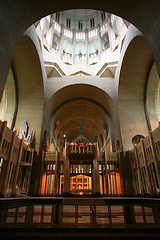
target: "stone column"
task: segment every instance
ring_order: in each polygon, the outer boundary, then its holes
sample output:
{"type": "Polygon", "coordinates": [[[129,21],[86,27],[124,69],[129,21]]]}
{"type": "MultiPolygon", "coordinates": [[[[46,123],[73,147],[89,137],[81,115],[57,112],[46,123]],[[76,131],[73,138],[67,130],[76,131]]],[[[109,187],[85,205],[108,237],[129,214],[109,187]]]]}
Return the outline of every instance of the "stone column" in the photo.
{"type": "Polygon", "coordinates": [[[107,22],[107,26],[109,41],[110,47],[111,49],[115,41],[115,33],[111,26],[110,25],[110,24],[111,23],[107,22]]]}
{"type": "Polygon", "coordinates": [[[88,29],[86,29],[85,32],[85,39],[86,53],[86,64],[88,64],[89,56],[89,46],[88,33],[88,29]]]}
{"type": "Polygon", "coordinates": [[[72,44],[72,52],[73,64],[75,64],[75,52],[76,38],[76,29],[73,29],[73,33],[72,44]]]}
{"type": "Polygon", "coordinates": [[[15,194],[17,181],[18,178],[19,168],[20,163],[22,154],[23,143],[23,139],[20,140],[19,150],[18,157],[16,165],[14,178],[13,183],[12,192],[12,196],[16,195],[15,194]]]}
{"type": "Polygon", "coordinates": [[[158,181],[158,186],[160,189],[160,168],[158,160],[156,153],[154,142],[153,138],[152,133],[153,132],[149,131],[149,136],[152,150],[153,154],[154,161],[156,173],[158,181]]]}
{"type": "Polygon", "coordinates": [[[123,21],[120,17],[116,16],[115,19],[116,20],[117,32],[120,37],[121,34],[121,28],[123,25],[123,21]]]}
{"type": "Polygon", "coordinates": [[[64,27],[62,23],[61,27],[61,31],[59,43],[59,48],[58,49],[59,53],[61,56],[62,59],[63,57],[63,51],[64,37],[64,27]]]}
{"type": "Polygon", "coordinates": [[[41,22],[41,30],[43,36],[44,34],[46,25],[47,19],[46,21],[46,17],[45,17],[40,20],[41,22]]]}
{"type": "Polygon", "coordinates": [[[70,164],[69,160],[68,145],[70,145],[66,142],[65,141],[64,156],[64,192],[63,194],[67,196],[70,195],[70,164]]]}
{"type": "Polygon", "coordinates": [[[102,41],[101,37],[100,24],[98,24],[97,33],[97,37],[98,47],[98,51],[99,59],[101,59],[101,55],[103,50],[102,41]]]}
{"type": "Polygon", "coordinates": [[[55,22],[52,22],[52,24],[47,33],[46,38],[47,41],[49,45],[50,49],[51,52],[53,40],[54,31],[54,28],[55,22]]]}
{"type": "Polygon", "coordinates": [[[3,196],[5,195],[8,181],[9,172],[11,161],[13,150],[15,139],[16,135],[16,131],[14,131],[12,136],[12,140],[11,140],[9,152],[7,160],[5,169],[5,173],[2,183],[3,183],[1,189],[1,195],[3,196]]]}

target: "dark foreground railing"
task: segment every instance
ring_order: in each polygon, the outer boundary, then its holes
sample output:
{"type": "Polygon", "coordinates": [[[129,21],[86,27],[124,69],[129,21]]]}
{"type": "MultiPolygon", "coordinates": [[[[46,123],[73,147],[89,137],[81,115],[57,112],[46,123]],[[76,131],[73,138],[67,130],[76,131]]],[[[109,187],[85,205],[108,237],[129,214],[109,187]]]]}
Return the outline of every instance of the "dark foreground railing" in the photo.
{"type": "Polygon", "coordinates": [[[0,199],[0,228],[14,227],[21,228],[45,228],[43,227],[52,228],[100,228],[112,228],[117,227],[128,228],[141,228],[139,227],[148,228],[160,228],[160,199],[142,198],[40,198],[36,198],[26,198],[0,199]]]}

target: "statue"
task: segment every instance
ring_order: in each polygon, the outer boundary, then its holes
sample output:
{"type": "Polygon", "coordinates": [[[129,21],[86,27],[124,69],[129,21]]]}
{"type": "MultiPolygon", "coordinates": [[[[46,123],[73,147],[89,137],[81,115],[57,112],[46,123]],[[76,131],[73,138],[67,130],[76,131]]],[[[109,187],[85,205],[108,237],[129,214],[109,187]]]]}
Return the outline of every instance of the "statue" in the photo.
{"type": "Polygon", "coordinates": [[[28,142],[32,142],[33,131],[32,129],[32,132],[30,131],[28,123],[26,120],[24,120],[20,128],[20,131],[18,136],[20,137],[18,138],[23,138],[24,140],[24,141],[28,142]]]}

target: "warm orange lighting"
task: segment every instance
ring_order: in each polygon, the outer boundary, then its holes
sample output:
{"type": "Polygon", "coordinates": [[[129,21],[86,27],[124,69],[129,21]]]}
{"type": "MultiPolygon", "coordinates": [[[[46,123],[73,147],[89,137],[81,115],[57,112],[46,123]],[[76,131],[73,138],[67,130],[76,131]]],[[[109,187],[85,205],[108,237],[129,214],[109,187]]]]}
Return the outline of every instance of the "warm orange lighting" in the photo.
{"type": "Polygon", "coordinates": [[[116,178],[117,190],[117,194],[120,195],[121,193],[121,187],[120,178],[120,174],[118,173],[116,173],[116,178]]]}
{"type": "Polygon", "coordinates": [[[51,152],[50,147],[48,146],[42,146],[42,149],[41,150],[45,152],[51,152]]]}
{"type": "Polygon", "coordinates": [[[46,173],[44,173],[42,177],[42,182],[41,191],[41,195],[45,195],[45,191],[46,179],[46,173]]]}
{"type": "Polygon", "coordinates": [[[74,189],[91,190],[92,186],[92,178],[88,176],[80,175],[76,176],[74,176],[70,178],[70,191],[72,191],[74,189]]]}

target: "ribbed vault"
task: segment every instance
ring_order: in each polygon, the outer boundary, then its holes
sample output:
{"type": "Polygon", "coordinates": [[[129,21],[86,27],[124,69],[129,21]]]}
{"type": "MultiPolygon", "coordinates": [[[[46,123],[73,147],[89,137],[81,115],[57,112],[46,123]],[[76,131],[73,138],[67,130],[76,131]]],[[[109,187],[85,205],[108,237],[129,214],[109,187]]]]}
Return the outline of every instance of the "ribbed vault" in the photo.
{"type": "Polygon", "coordinates": [[[69,141],[73,141],[80,133],[79,128],[80,130],[80,119],[83,119],[83,135],[87,137],[90,141],[94,141],[94,136],[97,134],[103,136],[104,138],[107,137],[108,128],[108,119],[106,113],[98,106],[94,103],[87,100],[75,100],[65,104],[54,114],[53,121],[53,130],[56,123],[57,126],[58,124],[57,131],[57,136],[58,134],[62,135],[67,134],[69,138],[69,141]]]}

